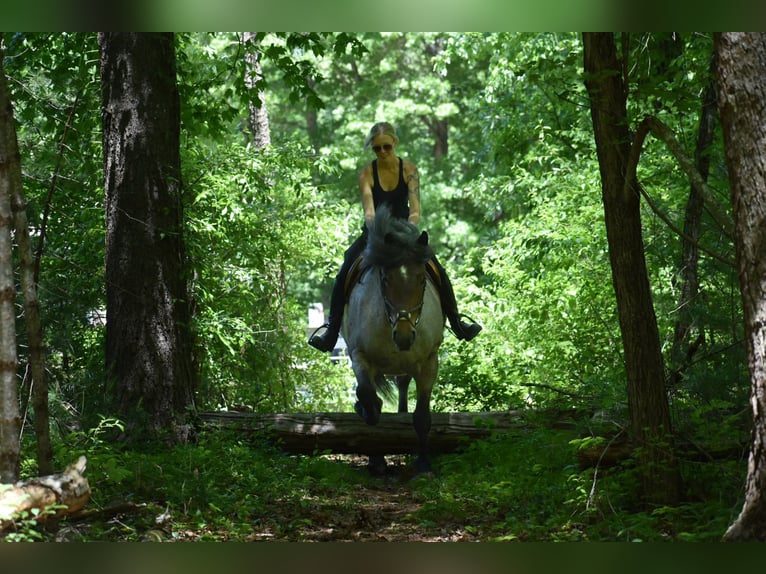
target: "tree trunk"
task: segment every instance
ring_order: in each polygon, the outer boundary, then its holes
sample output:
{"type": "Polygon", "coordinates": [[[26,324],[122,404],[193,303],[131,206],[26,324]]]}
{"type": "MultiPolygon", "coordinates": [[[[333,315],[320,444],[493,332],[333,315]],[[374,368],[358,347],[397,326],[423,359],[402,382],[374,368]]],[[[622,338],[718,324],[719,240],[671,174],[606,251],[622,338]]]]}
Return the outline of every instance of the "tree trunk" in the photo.
{"type": "Polygon", "coordinates": [[[752,444],[749,457],[744,504],[739,516],[726,532],[724,539],[731,541],[766,541],[766,154],[766,85],[763,81],[766,71],[766,33],[722,33],[715,36],[718,66],[719,103],[734,214],[736,255],[743,307],[745,344],[751,378],[751,404],[753,420],[752,444]]]}
{"type": "Polygon", "coordinates": [[[171,431],[171,439],[184,441],[189,428],[185,421],[188,409],[193,409],[195,380],[191,357],[190,302],[186,284],[179,140],[180,128],[179,96],[176,81],[174,34],[136,33],[100,33],[99,38],[101,56],[102,112],[106,210],[106,295],[107,299],[106,364],[118,412],[124,418],[130,431],[146,430],[149,434],[171,431]]]}
{"type": "Polygon", "coordinates": [[[266,104],[264,91],[260,88],[259,83],[262,79],[263,75],[258,46],[259,41],[256,32],[243,32],[242,37],[242,43],[245,49],[245,83],[249,96],[249,124],[252,136],[252,142],[256,150],[263,148],[271,144],[270,127],[266,104]]]}
{"type": "Polygon", "coordinates": [[[673,441],[668,401],[665,389],[664,366],[644,255],[641,224],[639,193],[635,179],[626,180],[631,144],[627,115],[627,88],[624,84],[613,33],[585,33],[583,37],[585,81],[590,97],[591,112],[602,183],[602,193],[611,267],[624,352],[632,441],[639,446],[638,462],[642,488],[641,497],[646,503],[673,504],[678,501],[680,484],[679,473],[673,451],[673,441]]]}
{"type": "MultiPolygon", "coordinates": [[[[11,192],[11,203],[20,269],[20,278],[24,307],[24,319],[28,340],[28,356],[34,412],[34,425],[37,449],[38,472],[42,475],[52,474],[53,470],[53,458],[50,435],[48,395],[48,388],[45,365],[45,353],[37,285],[35,278],[35,263],[26,212],[26,204],[19,170],[18,182],[15,177],[11,192]]],[[[12,142],[18,156],[18,151],[14,128],[12,142]]]]}
{"type": "Polygon", "coordinates": [[[15,303],[16,295],[12,264],[12,250],[11,227],[12,221],[11,198],[21,183],[21,169],[12,108],[8,93],[3,64],[2,33],[0,33],[0,483],[14,483],[19,473],[20,439],[20,418],[18,396],[16,335],[15,324],[15,303]]]}
{"type": "MultiPolygon", "coordinates": [[[[449,150],[449,122],[447,118],[440,118],[434,115],[425,115],[421,118],[428,128],[433,138],[433,158],[437,164],[444,158],[446,158],[449,150]]],[[[425,45],[425,49],[426,53],[429,58],[436,58],[445,50],[445,37],[440,35],[431,42],[425,45]]]]}

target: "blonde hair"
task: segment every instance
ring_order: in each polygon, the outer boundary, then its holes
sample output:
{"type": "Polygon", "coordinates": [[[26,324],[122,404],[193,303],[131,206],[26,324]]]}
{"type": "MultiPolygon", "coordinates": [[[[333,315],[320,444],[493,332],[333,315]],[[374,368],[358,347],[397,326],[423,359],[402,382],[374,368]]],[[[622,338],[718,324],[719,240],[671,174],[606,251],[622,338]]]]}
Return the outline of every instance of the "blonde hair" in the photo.
{"type": "Polygon", "coordinates": [[[370,130],[369,134],[365,141],[364,147],[369,147],[376,136],[381,135],[386,135],[390,136],[395,144],[399,143],[399,139],[393,126],[387,122],[379,122],[374,124],[370,130]]]}

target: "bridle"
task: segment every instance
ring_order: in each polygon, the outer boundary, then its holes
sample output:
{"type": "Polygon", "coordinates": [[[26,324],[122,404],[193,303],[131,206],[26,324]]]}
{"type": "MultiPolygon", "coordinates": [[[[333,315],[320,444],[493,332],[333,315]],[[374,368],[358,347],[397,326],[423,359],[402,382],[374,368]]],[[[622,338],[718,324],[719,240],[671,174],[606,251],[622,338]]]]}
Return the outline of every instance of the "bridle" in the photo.
{"type": "Polygon", "coordinates": [[[398,323],[402,321],[408,322],[415,331],[422,315],[420,312],[424,303],[426,282],[423,283],[423,289],[420,300],[420,303],[408,309],[400,309],[389,300],[385,292],[386,279],[385,270],[381,267],[379,270],[381,291],[386,310],[386,316],[392,328],[395,328],[398,323]],[[413,322],[412,315],[417,313],[417,316],[413,322]]]}

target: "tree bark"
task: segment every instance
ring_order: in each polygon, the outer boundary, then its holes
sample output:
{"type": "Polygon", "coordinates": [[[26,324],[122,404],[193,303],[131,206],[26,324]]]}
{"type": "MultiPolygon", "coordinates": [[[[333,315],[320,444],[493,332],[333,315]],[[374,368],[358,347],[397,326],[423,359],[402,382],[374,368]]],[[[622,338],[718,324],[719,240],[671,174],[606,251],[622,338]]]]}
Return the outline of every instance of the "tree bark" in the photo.
{"type": "Polygon", "coordinates": [[[448,119],[440,119],[436,117],[422,116],[422,119],[428,128],[434,140],[433,151],[433,159],[437,162],[447,156],[449,148],[448,129],[449,124],[448,119]]]}
{"type": "Polygon", "coordinates": [[[12,248],[11,229],[12,221],[11,198],[17,188],[21,186],[21,167],[14,123],[13,111],[9,96],[3,64],[2,33],[0,33],[0,483],[12,483],[18,478],[20,449],[20,419],[18,395],[16,333],[15,324],[15,304],[16,294],[12,264],[12,248]]]}
{"type": "Polygon", "coordinates": [[[185,417],[194,406],[195,375],[192,364],[190,317],[190,300],[186,283],[179,139],[180,129],[180,107],[176,76],[174,34],[136,33],[100,33],[103,140],[106,205],[106,275],[107,287],[106,364],[118,412],[124,419],[130,432],[145,430],[150,434],[171,432],[171,440],[185,441],[189,428],[185,417]]]}
{"type": "Polygon", "coordinates": [[[674,504],[679,500],[680,478],[673,450],[673,440],[669,408],[665,387],[664,366],[644,255],[640,211],[640,196],[635,178],[626,179],[631,147],[627,113],[627,87],[624,82],[613,33],[584,33],[583,37],[585,81],[589,96],[602,184],[602,194],[612,275],[622,338],[627,379],[628,402],[631,416],[631,440],[640,446],[638,464],[641,481],[641,498],[647,503],[674,504]]]}
{"type": "MultiPolygon", "coordinates": [[[[203,422],[257,432],[264,432],[278,443],[284,451],[296,454],[312,454],[325,451],[350,454],[405,454],[415,452],[417,439],[413,425],[411,413],[383,413],[380,422],[374,426],[368,425],[355,413],[277,414],[261,414],[230,412],[203,412],[198,415],[203,422]]],[[[515,429],[525,428],[527,424],[519,412],[503,412],[463,413],[431,413],[432,425],[429,437],[429,449],[433,452],[452,452],[465,445],[471,440],[486,438],[494,432],[500,433],[515,429]]],[[[565,414],[558,421],[563,423],[569,415],[565,414]]]]}
{"type": "Polygon", "coordinates": [[[719,103],[734,214],[736,255],[743,308],[745,344],[751,379],[751,403],[753,422],[752,440],[745,489],[745,500],[741,513],[725,534],[724,539],[730,541],[766,541],[766,154],[766,85],[763,81],[766,71],[766,33],[722,33],[715,36],[718,66],[719,103]]]}
{"type": "MultiPolygon", "coordinates": [[[[13,515],[25,511],[37,509],[42,511],[53,505],[62,505],[66,507],[54,511],[53,516],[59,516],[76,512],[83,508],[88,501],[91,493],[88,481],[84,474],[86,467],[86,458],[82,455],[76,462],[68,466],[63,473],[45,476],[18,483],[7,489],[0,490],[0,531],[4,530],[13,525],[13,515]]],[[[38,520],[43,520],[51,515],[40,513],[38,520]]]]}
{"type": "Polygon", "coordinates": [[[254,147],[257,151],[271,144],[269,119],[266,105],[265,94],[259,84],[263,77],[257,34],[253,32],[243,32],[242,41],[245,51],[245,85],[249,94],[249,123],[254,147]]]}
{"type": "MultiPolygon", "coordinates": [[[[18,181],[15,180],[11,190],[11,204],[20,270],[20,279],[24,309],[24,323],[26,327],[28,342],[28,361],[31,380],[38,469],[39,475],[47,475],[53,473],[53,456],[50,435],[48,388],[45,365],[45,351],[35,270],[35,264],[26,211],[27,207],[19,171],[18,181]]],[[[12,144],[17,148],[14,127],[12,144]]]]}

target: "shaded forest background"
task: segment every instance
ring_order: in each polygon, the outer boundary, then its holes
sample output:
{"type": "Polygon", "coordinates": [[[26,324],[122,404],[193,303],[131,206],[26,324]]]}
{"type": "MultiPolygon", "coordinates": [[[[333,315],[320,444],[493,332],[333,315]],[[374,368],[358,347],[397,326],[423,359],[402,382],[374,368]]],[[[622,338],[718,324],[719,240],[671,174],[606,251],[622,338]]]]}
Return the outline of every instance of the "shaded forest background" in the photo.
{"type": "MultiPolygon", "coordinates": [[[[327,303],[331,283],[345,249],[362,224],[355,176],[370,156],[361,146],[369,125],[384,118],[399,128],[400,152],[420,166],[424,223],[455,282],[462,308],[484,324],[486,332],[470,346],[447,340],[434,407],[439,410],[488,410],[557,401],[615,408],[624,403],[625,385],[607,253],[599,175],[582,72],[582,48],[579,35],[457,34],[370,34],[357,37],[364,49],[333,52],[331,39],[286,47],[287,37],[265,35],[261,50],[289,60],[289,75],[264,56],[262,86],[272,142],[268,150],[253,154],[246,111],[252,94],[244,84],[245,56],[237,35],[178,35],[186,237],[192,265],[200,408],[248,407],[265,412],[340,409],[348,405],[348,378],[305,344],[308,306],[315,301],[327,303]]],[[[95,35],[8,35],[5,60],[18,122],[30,222],[45,233],[40,262],[40,287],[55,404],[91,425],[103,410],[104,239],[98,48],[95,35]]],[[[748,386],[740,329],[741,315],[731,239],[705,208],[696,216],[701,252],[698,263],[699,286],[693,300],[682,301],[684,270],[681,232],[689,198],[689,181],[663,142],[649,138],[638,171],[648,200],[642,203],[646,257],[675,407],[687,400],[744,404],[748,386]],[[681,340],[674,330],[682,315],[692,319],[693,335],[681,340]]],[[[694,156],[704,94],[710,80],[711,36],[646,34],[630,36],[631,118],[654,114],[668,125],[690,157],[694,156]]],[[[718,131],[704,150],[719,210],[729,210],[728,187],[718,131]]]]}
{"type": "MultiPolygon", "coordinates": [[[[306,346],[308,308],[317,301],[327,306],[331,284],[346,248],[363,223],[355,178],[370,156],[362,144],[370,125],[383,119],[396,125],[401,142],[397,152],[417,164],[421,179],[422,221],[441,261],[451,273],[461,308],[485,326],[482,335],[468,345],[446,337],[432,405],[435,411],[572,410],[589,413],[594,424],[620,435],[630,427],[625,365],[609,256],[600,175],[583,67],[583,43],[580,34],[458,33],[252,34],[244,44],[240,34],[175,34],[180,103],[183,230],[189,264],[186,279],[192,298],[193,363],[198,382],[194,397],[197,409],[272,412],[352,411],[353,373],[306,346]]],[[[623,34],[618,43],[628,95],[627,120],[633,127],[650,115],[638,170],[643,248],[660,339],[668,402],[676,436],[705,446],[746,442],[750,384],[743,342],[742,308],[735,266],[728,178],[713,86],[713,36],[708,34],[623,34]],[[704,198],[690,182],[689,163],[704,182],[704,198]]],[[[36,251],[54,441],[118,425],[105,369],[105,224],[98,38],[93,34],[5,34],[5,68],[16,116],[29,220],[36,251]]],[[[25,422],[32,416],[22,341],[21,404],[25,422]]]]}

